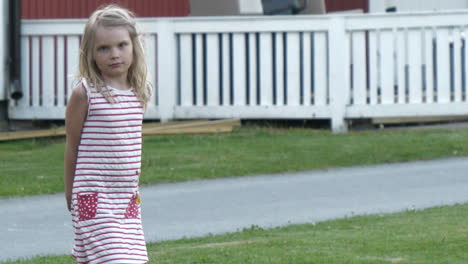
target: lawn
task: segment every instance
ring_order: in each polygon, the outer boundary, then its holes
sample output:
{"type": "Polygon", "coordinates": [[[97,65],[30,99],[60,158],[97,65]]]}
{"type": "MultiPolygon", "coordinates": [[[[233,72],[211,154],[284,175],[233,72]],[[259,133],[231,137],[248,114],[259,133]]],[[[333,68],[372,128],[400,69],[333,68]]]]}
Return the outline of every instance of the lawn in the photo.
{"type": "MultiPolygon", "coordinates": [[[[468,155],[468,130],[416,130],[351,132],[346,134],[335,135],[323,130],[299,129],[242,128],[230,134],[151,136],[144,137],[141,183],[145,185],[163,183],[215,178],[320,169],[328,168],[421,160],[468,155]]],[[[63,138],[12,141],[0,143],[0,197],[9,197],[63,192],[63,162],[64,142],[63,138]]]]}
{"type": "MultiPolygon", "coordinates": [[[[152,264],[216,264],[254,264],[386,264],[392,263],[409,264],[468,264],[468,205],[458,205],[456,206],[434,208],[422,211],[410,211],[388,215],[362,216],[332,221],[265,230],[254,226],[237,233],[194,239],[188,239],[147,245],[152,264]]],[[[5,262],[5,264],[73,264],[71,257],[61,256],[59,257],[46,257],[23,261],[5,262]]]]}

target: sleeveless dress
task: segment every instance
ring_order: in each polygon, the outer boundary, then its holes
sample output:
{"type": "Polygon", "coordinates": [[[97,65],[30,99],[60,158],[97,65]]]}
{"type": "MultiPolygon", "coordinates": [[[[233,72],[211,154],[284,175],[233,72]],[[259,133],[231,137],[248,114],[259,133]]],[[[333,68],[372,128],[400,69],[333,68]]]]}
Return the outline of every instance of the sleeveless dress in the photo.
{"type": "Polygon", "coordinates": [[[77,263],[97,264],[110,263],[147,263],[148,259],[140,213],[140,198],[138,188],[141,163],[142,138],[141,133],[143,114],[142,106],[132,90],[123,91],[109,87],[102,89],[111,89],[118,103],[110,104],[104,96],[91,87],[83,79],[82,83],[88,93],[88,114],[83,127],[78,151],[72,196],[72,215],[75,238],[72,256],[76,259],[77,263]]]}

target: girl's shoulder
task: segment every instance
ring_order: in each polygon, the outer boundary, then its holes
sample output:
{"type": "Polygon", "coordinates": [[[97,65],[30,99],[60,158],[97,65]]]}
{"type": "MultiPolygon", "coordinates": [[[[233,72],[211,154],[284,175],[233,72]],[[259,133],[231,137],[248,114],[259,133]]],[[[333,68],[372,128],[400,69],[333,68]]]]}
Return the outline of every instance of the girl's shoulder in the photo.
{"type": "Polygon", "coordinates": [[[81,85],[76,85],[72,88],[72,92],[67,105],[67,110],[68,108],[79,109],[84,108],[88,106],[88,95],[86,89],[81,85]]]}
{"type": "Polygon", "coordinates": [[[94,91],[96,91],[96,89],[93,83],[88,81],[87,79],[83,78],[80,80],[78,85],[84,86],[83,87],[88,93],[94,91]]]}
{"type": "Polygon", "coordinates": [[[88,92],[86,88],[82,83],[77,83],[72,89],[72,96],[80,98],[82,98],[86,99],[88,92]]]}
{"type": "Polygon", "coordinates": [[[90,97],[92,93],[93,87],[89,86],[87,80],[83,78],[73,84],[75,85],[72,89],[72,97],[73,97],[79,101],[85,103],[89,104],[90,97]]]}

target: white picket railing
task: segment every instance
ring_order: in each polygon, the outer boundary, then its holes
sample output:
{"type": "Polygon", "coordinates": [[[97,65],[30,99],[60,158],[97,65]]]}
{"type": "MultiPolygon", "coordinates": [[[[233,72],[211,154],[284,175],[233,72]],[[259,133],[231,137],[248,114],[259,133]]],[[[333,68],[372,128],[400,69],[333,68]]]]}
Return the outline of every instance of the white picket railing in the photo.
{"type": "MultiPolygon", "coordinates": [[[[468,34],[468,11],[455,12],[379,15],[348,15],[276,17],[235,17],[156,19],[143,19],[139,21],[146,34],[146,56],[152,81],[157,86],[145,118],[162,120],[231,118],[254,119],[330,119],[335,132],[346,131],[346,120],[359,118],[468,115],[467,95],[468,55],[465,38],[468,34]]],[[[22,51],[23,98],[10,104],[9,114],[11,119],[62,119],[72,83],[71,74],[76,73],[80,36],[83,29],[84,20],[23,21],[22,51]]]]}

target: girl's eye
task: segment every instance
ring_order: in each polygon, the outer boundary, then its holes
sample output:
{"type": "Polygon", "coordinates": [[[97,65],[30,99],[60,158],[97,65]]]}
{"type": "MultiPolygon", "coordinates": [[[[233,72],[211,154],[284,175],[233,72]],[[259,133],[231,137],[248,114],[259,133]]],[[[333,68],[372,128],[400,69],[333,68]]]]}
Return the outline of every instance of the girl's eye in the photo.
{"type": "Polygon", "coordinates": [[[123,48],[127,46],[128,44],[124,42],[125,43],[120,43],[119,46],[121,48],[123,48]]]}
{"type": "Polygon", "coordinates": [[[110,48],[106,47],[99,47],[98,50],[98,52],[105,52],[110,48]]]}

